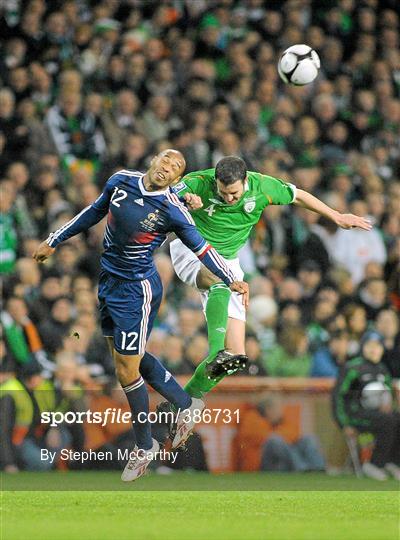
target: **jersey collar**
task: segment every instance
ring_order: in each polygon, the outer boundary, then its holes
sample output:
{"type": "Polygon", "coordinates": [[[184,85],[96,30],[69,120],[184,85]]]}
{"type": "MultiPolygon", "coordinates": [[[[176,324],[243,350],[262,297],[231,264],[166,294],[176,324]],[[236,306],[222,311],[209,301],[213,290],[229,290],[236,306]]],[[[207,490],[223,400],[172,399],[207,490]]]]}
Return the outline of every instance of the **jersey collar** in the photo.
{"type": "Polygon", "coordinates": [[[143,195],[150,196],[158,196],[166,194],[169,190],[169,185],[165,190],[151,191],[147,191],[144,186],[143,181],[143,179],[144,175],[139,178],[138,183],[140,190],[143,195]]]}

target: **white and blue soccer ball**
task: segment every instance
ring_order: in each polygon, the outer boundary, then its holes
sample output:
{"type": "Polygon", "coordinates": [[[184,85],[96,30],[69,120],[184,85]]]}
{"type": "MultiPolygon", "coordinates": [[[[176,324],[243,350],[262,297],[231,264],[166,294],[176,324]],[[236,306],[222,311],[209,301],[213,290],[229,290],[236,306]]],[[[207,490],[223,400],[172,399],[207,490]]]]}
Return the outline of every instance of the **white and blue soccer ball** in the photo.
{"type": "Polygon", "coordinates": [[[290,47],[284,51],[279,60],[278,65],[278,72],[280,77],[286,84],[290,84],[298,86],[306,85],[310,83],[317,77],[320,67],[320,59],[316,51],[307,45],[303,44],[298,44],[290,47]]]}
{"type": "Polygon", "coordinates": [[[361,396],[361,403],[364,409],[379,409],[383,406],[391,405],[392,400],[391,392],[388,387],[382,382],[376,381],[371,382],[364,386],[361,396]]]}

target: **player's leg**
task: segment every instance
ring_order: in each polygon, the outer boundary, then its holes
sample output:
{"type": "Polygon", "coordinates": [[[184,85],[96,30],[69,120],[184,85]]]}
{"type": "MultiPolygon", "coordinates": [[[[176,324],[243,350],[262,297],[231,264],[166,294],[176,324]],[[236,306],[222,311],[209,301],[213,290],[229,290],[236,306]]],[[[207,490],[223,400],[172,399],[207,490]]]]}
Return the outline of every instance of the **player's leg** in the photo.
{"type": "Polygon", "coordinates": [[[162,296],[162,283],[159,275],[156,272],[152,277],[147,280],[152,294],[151,312],[146,337],[142,344],[143,348],[143,357],[141,362],[140,371],[149,384],[171,403],[174,405],[176,414],[175,432],[172,442],[172,448],[176,448],[182,445],[190,434],[194,427],[194,420],[197,416],[193,412],[200,412],[204,408],[204,404],[200,399],[192,398],[176,381],[172,376],[156,358],[145,350],[145,346],[153,325],[155,317],[158,311],[162,296]]]}
{"type": "Polygon", "coordinates": [[[230,289],[205,267],[201,264],[196,277],[196,285],[199,290],[208,290],[205,308],[209,349],[208,355],[196,369],[194,374],[185,386],[185,390],[192,396],[200,398],[206,393],[210,391],[216,384],[214,380],[209,378],[207,371],[207,366],[217,355],[221,351],[225,349],[225,342],[228,320],[228,306],[231,295],[230,289]]]}
{"type": "Polygon", "coordinates": [[[237,294],[232,294],[226,285],[219,283],[217,278],[206,268],[202,264],[196,279],[197,287],[201,290],[208,289],[205,308],[207,324],[209,347],[209,354],[205,359],[196,369],[195,373],[185,386],[185,390],[192,396],[201,397],[219,383],[225,375],[232,373],[244,366],[247,360],[244,354],[245,318],[245,310],[241,303],[241,299],[237,294]],[[229,352],[220,353],[226,348],[229,352]]]}
{"type": "Polygon", "coordinates": [[[239,319],[229,316],[228,319],[228,324],[226,336],[226,348],[235,355],[245,355],[245,320],[239,319]]]}
{"type": "Polygon", "coordinates": [[[225,342],[228,320],[228,307],[231,296],[231,292],[227,285],[222,282],[203,265],[201,265],[200,270],[197,275],[196,280],[198,290],[208,290],[205,312],[207,325],[209,348],[209,357],[213,357],[221,350],[225,348],[225,342]]]}
{"type": "Polygon", "coordinates": [[[179,278],[185,283],[196,288],[200,291],[207,292],[207,297],[205,305],[205,312],[207,321],[207,325],[209,346],[209,354],[215,355],[225,347],[225,337],[228,319],[228,306],[231,294],[230,289],[217,277],[204,266],[200,262],[198,258],[179,240],[174,240],[170,246],[170,250],[172,262],[175,271],[179,278]]]}
{"type": "MultiPolygon", "coordinates": [[[[183,389],[172,375],[162,364],[156,357],[146,351],[141,359],[139,370],[141,375],[148,384],[169,402],[174,405],[175,410],[184,410],[191,406],[191,397],[183,389]]],[[[115,354],[113,338],[107,337],[108,345],[112,356],[115,360],[115,354]]]]}
{"type": "Polygon", "coordinates": [[[159,448],[159,444],[151,437],[151,426],[148,420],[149,408],[149,400],[148,393],[139,369],[143,351],[144,335],[147,331],[147,327],[151,310],[150,293],[141,286],[141,282],[129,282],[116,279],[103,271],[100,276],[98,293],[103,334],[107,339],[109,346],[113,344],[112,351],[117,377],[124,391],[131,410],[132,420],[132,427],[135,435],[136,445],[124,470],[121,478],[125,481],[132,481],[143,475],[159,448]]]}
{"type": "MultiPolygon", "coordinates": [[[[128,351],[137,352],[140,357],[140,363],[136,364],[138,380],[143,381],[142,377],[175,407],[176,417],[176,431],[171,447],[176,448],[184,442],[194,427],[194,416],[193,411],[203,409],[204,405],[202,401],[191,397],[153,355],[146,353],[145,349],[162,297],[162,286],[160,276],[156,273],[146,280],[129,283],[123,286],[128,290],[122,295],[124,306],[122,313],[119,306],[114,306],[112,299],[108,298],[107,307],[113,318],[114,324],[114,355],[119,380],[127,384],[128,388],[122,384],[125,391],[132,392],[132,384],[136,385],[137,383],[127,382],[125,375],[127,367],[123,361],[128,351]]],[[[134,407],[134,400],[126,394],[132,410],[134,407]]],[[[140,417],[148,417],[148,409],[146,413],[142,409],[140,417]]]]}
{"type": "Polygon", "coordinates": [[[153,440],[151,434],[151,426],[148,421],[149,407],[149,399],[147,389],[144,383],[144,380],[140,373],[139,368],[142,355],[131,355],[123,354],[114,349],[114,357],[116,374],[128,401],[132,416],[133,427],[135,435],[137,447],[140,449],[148,450],[152,448],[153,444],[153,440]]]}
{"type": "MultiPolygon", "coordinates": [[[[174,240],[170,246],[171,257],[175,272],[183,282],[196,288],[202,292],[202,298],[205,309],[209,346],[209,354],[197,368],[194,374],[185,387],[189,394],[199,398],[212,389],[221,379],[217,376],[210,377],[210,371],[214,366],[219,372],[228,373],[224,368],[229,369],[230,364],[236,364],[236,369],[240,367],[245,360],[244,356],[233,358],[224,352],[225,346],[228,321],[229,306],[233,300],[236,307],[238,299],[240,304],[240,296],[232,294],[228,287],[206,268],[191,251],[178,240],[174,240]]],[[[239,265],[233,270],[242,274],[238,278],[244,277],[239,265]]],[[[245,321],[244,307],[239,308],[244,312],[241,316],[245,321]]],[[[237,343],[236,348],[244,351],[244,344],[241,349],[237,343]]]]}

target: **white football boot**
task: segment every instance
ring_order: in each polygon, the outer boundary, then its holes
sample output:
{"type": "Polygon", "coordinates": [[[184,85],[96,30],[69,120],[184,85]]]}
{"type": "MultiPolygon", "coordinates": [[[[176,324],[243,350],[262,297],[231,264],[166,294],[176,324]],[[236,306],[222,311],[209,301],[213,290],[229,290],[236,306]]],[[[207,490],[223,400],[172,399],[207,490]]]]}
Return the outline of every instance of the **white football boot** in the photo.
{"type": "Polygon", "coordinates": [[[389,463],[385,465],[385,470],[395,479],[399,481],[400,481],[400,467],[397,465],[393,463],[389,463]]]}
{"type": "Polygon", "coordinates": [[[384,481],[388,479],[388,477],[384,469],[380,468],[369,462],[365,462],[362,466],[362,471],[365,476],[375,480],[382,481],[384,481]]]}
{"type": "Polygon", "coordinates": [[[139,449],[136,445],[130,454],[131,458],[130,458],[125,467],[121,476],[121,481],[128,482],[136,480],[145,474],[147,468],[151,462],[155,458],[160,447],[158,442],[153,438],[153,445],[149,450],[139,449]]]}
{"type": "Polygon", "coordinates": [[[200,399],[192,397],[192,402],[189,408],[182,411],[178,414],[176,421],[176,430],[175,435],[172,441],[172,449],[176,449],[184,444],[190,435],[194,428],[196,423],[199,421],[199,417],[205,406],[204,402],[200,399]]]}

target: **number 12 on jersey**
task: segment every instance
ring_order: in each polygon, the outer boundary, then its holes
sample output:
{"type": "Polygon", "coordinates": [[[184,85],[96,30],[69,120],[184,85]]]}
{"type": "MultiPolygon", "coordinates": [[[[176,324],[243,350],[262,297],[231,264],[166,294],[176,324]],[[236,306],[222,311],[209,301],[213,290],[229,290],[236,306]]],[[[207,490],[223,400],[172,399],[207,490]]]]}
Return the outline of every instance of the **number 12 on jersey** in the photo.
{"type": "Polygon", "coordinates": [[[121,201],[127,197],[127,192],[124,190],[120,189],[116,186],[113,193],[111,198],[111,202],[114,206],[119,207],[120,207],[119,201],[121,201]]]}
{"type": "Polygon", "coordinates": [[[138,333],[136,332],[131,332],[127,333],[121,330],[122,338],[121,348],[125,350],[133,351],[137,349],[138,348],[134,345],[138,337],[138,333]],[[129,343],[128,341],[127,343],[128,339],[129,337],[129,343]]]}

